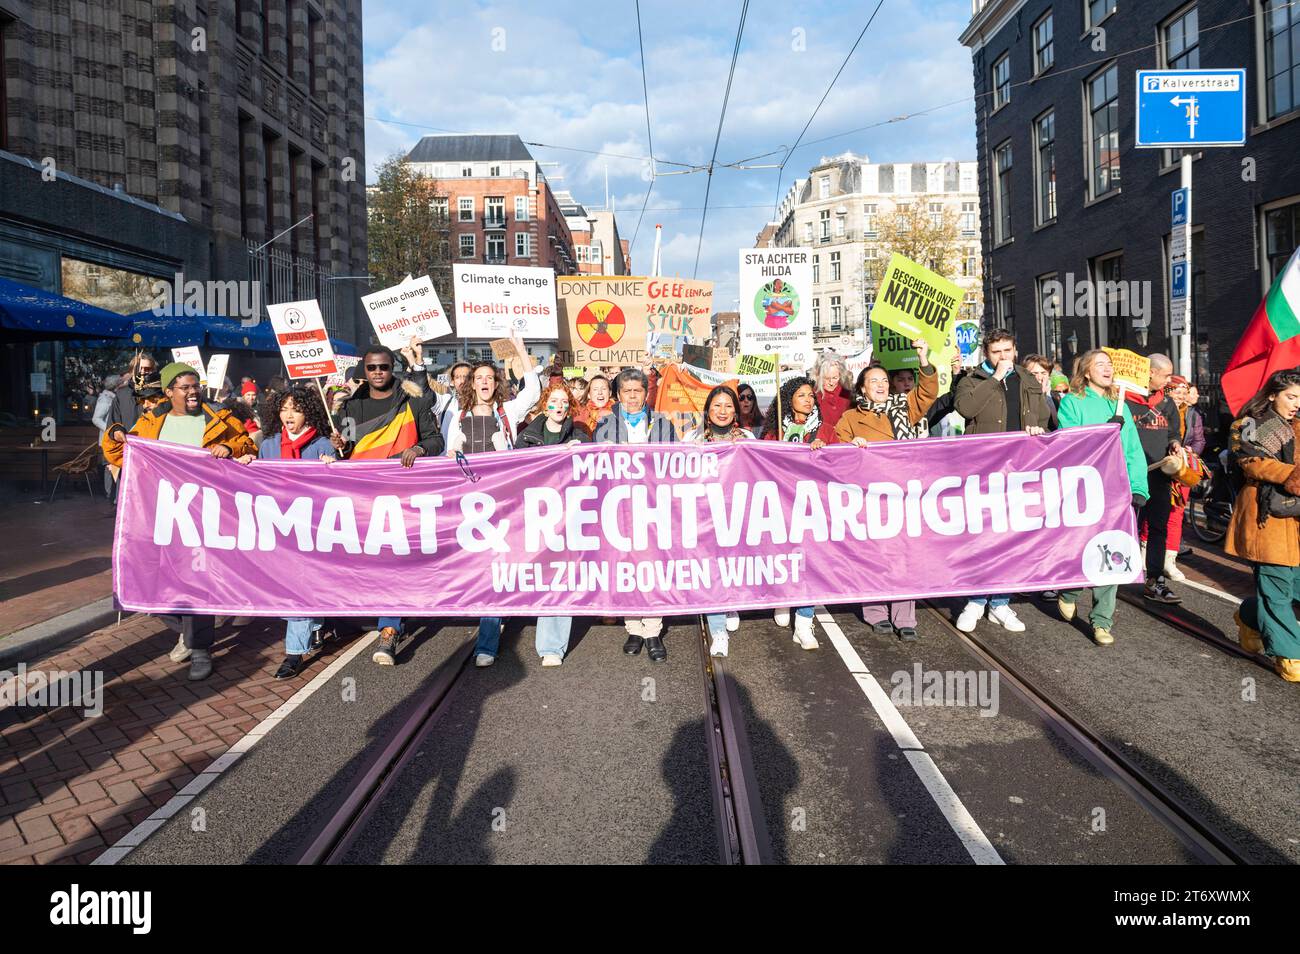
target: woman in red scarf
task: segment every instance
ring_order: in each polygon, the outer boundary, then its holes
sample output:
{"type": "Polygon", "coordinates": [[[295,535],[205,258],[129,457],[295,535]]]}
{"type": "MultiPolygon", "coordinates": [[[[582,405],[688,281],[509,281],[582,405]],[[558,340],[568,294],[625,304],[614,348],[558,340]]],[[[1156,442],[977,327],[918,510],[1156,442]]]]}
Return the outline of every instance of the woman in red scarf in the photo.
{"type": "Polygon", "coordinates": [[[814,368],[812,376],[815,383],[815,393],[820,421],[817,439],[827,443],[835,443],[835,428],[842,414],[855,404],[847,385],[849,375],[844,360],[833,352],[823,352],[814,368]]]}
{"type": "MultiPolygon", "coordinates": [[[[316,391],[301,385],[272,393],[263,410],[262,419],[265,423],[265,434],[256,457],[261,460],[334,461],[336,452],[330,440],[331,424],[322,401],[316,391]]],[[[276,679],[287,679],[299,674],[309,653],[320,645],[318,633],[324,623],[323,619],[289,618],[286,622],[286,657],[275,674],[276,679]]],[[[242,464],[250,464],[255,458],[250,454],[235,459],[242,464]]]]}

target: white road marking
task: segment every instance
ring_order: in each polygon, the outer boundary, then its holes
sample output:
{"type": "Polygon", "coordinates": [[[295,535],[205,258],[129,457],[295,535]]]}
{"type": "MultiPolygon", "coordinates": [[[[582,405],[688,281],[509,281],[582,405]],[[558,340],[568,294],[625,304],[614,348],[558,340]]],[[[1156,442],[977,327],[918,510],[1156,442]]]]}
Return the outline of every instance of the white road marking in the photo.
{"type": "Polygon", "coordinates": [[[917,737],[825,607],[818,607],[817,618],[844,663],[956,835],[976,864],[1006,864],[921,744],[917,737]]]}
{"type": "Polygon", "coordinates": [[[1193,587],[1192,588],[1226,600],[1236,605],[1240,605],[1242,600],[1224,591],[1211,586],[1194,581],[1190,579],[1179,581],[1176,585],[1193,587]]]}
{"type": "Polygon", "coordinates": [[[92,865],[114,865],[187,805],[259,741],[271,729],[300,706],[312,695],[331,681],[335,675],[377,639],[377,633],[372,633],[359,639],[338,656],[321,672],[216,759],[201,773],[167,802],[94,860],[92,865]]]}

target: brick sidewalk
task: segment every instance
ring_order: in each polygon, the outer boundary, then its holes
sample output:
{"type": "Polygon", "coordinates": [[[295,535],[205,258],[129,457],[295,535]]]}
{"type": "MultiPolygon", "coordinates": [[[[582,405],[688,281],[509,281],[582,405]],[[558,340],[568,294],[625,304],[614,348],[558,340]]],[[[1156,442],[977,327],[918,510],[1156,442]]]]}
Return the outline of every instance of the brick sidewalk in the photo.
{"type": "Polygon", "coordinates": [[[177,635],[153,617],[133,616],[120,625],[92,633],[50,658],[29,665],[29,670],[102,670],[104,675],[104,712],[97,718],[84,718],[80,708],[0,710],[0,863],[89,862],[161,805],[326,666],[341,642],[337,640],[295,679],[278,681],[271,678],[283,657],[283,621],[276,619],[255,620],[250,627],[219,629],[214,649],[215,673],[202,683],[187,682],[188,664],[173,664],[167,657],[177,635]]]}

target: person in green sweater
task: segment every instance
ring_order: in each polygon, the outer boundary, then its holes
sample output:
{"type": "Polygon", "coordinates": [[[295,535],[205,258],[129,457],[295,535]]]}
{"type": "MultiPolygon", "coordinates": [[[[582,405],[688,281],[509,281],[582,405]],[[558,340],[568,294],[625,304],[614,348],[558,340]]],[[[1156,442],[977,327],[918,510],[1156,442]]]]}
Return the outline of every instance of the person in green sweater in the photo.
{"type": "MultiPolygon", "coordinates": [[[[1093,349],[1080,356],[1076,363],[1069,393],[1062,398],[1058,412],[1060,429],[1108,423],[1121,423],[1121,440],[1134,507],[1141,508],[1149,496],[1146,458],[1128,405],[1120,400],[1111,360],[1104,350],[1093,349]]],[[[1112,627],[1118,586],[1114,584],[1092,588],[1093,606],[1090,616],[1094,642],[1101,646],[1113,644],[1112,627]]],[[[1068,621],[1074,619],[1079,591],[1062,591],[1058,597],[1058,607],[1061,617],[1068,621]]]]}

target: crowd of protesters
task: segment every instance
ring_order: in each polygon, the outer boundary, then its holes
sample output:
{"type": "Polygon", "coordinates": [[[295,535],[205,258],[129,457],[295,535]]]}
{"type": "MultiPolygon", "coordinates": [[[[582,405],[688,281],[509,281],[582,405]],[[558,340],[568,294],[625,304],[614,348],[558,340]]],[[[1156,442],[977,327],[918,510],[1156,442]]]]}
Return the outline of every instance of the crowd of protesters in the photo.
{"type": "MultiPolygon", "coordinates": [[[[467,471],[469,457],[490,452],[591,442],[619,444],[772,440],[803,444],[814,452],[830,444],[868,445],[956,434],[1022,433],[1029,437],[1078,426],[1118,423],[1145,566],[1144,599],[1161,605],[1181,602],[1169,584],[1186,579],[1176,564],[1189,488],[1201,472],[1206,436],[1195,387],[1175,374],[1168,356],[1151,354],[1149,393],[1118,388],[1110,356],[1098,348],[1077,357],[1069,374],[1046,355],[1019,356],[1013,335],[997,329],[984,337],[982,359],[971,368],[954,359],[951,386],[943,393],[925,341],[915,340],[916,368],[888,371],[874,363],[852,377],[843,358],[825,351],[808,376],[786,377],[766,409],[749,383],[711,388],[695,428],[681,435],[673,420],[654,409],[658,376],[653,368],[599,369],[590,376],[566,380],[558,367],[534,367],[521,341],[513,341],[522,363],[515,385],[494,361],[456,362],[438,381],[425,367],[419,342],[402,349],[406,374],[400,377],[398,355],[383,346],[368,350],[353,381],[326,392],[274,378],[264,390],[247,377],[222,401],[206,402],[194,369],[139,353],[121,377],[106,378],[94,415],[111,476],[121,467],[125,433],[206,448],[215,456],[247,464],[257,460],[347,461],[396,459],[409,468],[420,456],[454,456],[467,471]],[[335,419],[349,422],[346,438],[335,419]]],[[[1230,455],[1240,487],[1226,546],[1255,566],[1256,595],[1243,603],[1237,616],[1242,646],[1272,656],[1283,679],[1300,682],[1300,627],[1290,601],[1300,598],[1300,469],[1294,461],[1300,370],[1275,373],[1232,425],[1230,455]]],[[[190,679],[203,679],[211,672],[212,618],[185,615],[175,621],[181,635],[172,659],[190,662],[190,679]]],[[[1004,593],[968,598],[955,617],[956,628],[969,632],[983,619],[1016,633],[1027,629],[1004,593]]],[[[918,637],[914,600],[863,605],[863,619],[877,634],[911,641],[918,637]]],[[[285,657],[276,678],[294,677],[320,643],[327,620],[287,619],[285,657]]],[[[662,618],[627,618],[624,653],[666,661],[662,618]]],[[[572,617],[542,617],[536,628],[536,651],[545,667],[560,666],[568,650],[572,617]]],[[[1092,587],[1088,619],[1096,645],[1112,644],[1117,586],[1092,587]]],[[[805,650],[817,650],[813,606],[776,609],[773,619],[805,650]]],[[[392,616],[377,619],[375,663],[394,665],[405,637],[403,620],[392,616]]],[[[706,615],[710,654],[724,657],[741,621],[737,612],[706,615]]],[[[474,656],[477,667],[492,666],[499,651],[503,619],[481,619],[474,656]]],[[[1067,622],[1077,615],[1082,590],[1044,593],[1067,622]]]]}

